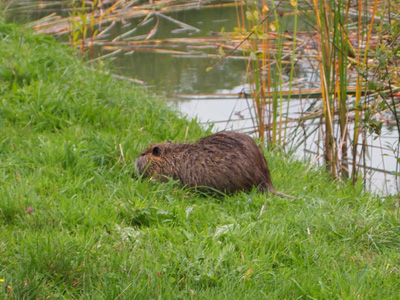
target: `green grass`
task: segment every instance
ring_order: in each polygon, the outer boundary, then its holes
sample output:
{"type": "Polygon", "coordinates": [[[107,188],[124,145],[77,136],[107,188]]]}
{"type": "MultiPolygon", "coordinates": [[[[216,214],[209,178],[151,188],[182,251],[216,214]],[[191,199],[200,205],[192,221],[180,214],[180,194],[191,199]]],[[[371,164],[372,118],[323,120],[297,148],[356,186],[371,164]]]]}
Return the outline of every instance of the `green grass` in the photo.
{"type": "Polygon", "coordinates": [[[254,192],[216,198],[181,189],[175,182],[162,183],[134,180],[132,176],[134,158],[148,143],[166,140],[182,141],[188,128],[188,140],[193,141],[207,133],[199,125],[181,118],[161,101],[150,97],[143,87],[135,86],[87,68],[66,48],[55,43],[51,38],[33,35],[22,27],[0,24],[0,280],[0,299],[399,299],[400,219],[398,199],[364,195],[360,183],[355,187],[334,183],[319,169],[306,173],[306,166],[277,152],[266,153],[277,190],[298,196],[298,200],[293,201],[254,192]]]}

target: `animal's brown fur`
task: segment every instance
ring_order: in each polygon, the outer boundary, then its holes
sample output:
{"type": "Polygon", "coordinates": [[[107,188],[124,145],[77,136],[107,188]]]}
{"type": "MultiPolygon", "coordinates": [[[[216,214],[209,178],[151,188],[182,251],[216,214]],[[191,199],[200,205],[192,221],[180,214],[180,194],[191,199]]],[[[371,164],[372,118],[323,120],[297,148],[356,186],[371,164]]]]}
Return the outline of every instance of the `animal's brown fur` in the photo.
{"type": "Polygon", "coordinates": [[[177,144],[168,142],[152,145],[143,151],[137,158],[135,162],[138,173],[143,175],[143,177],[152,177],[162,180],[166,177],[170,177],[189,187],[209,187],[226,193],[230,193],[241,190],[250,191],[254,185],[264,192],[276,193],[272,183],[270,173],[265,159],[260,148],[256,144],[253,139],[246,135],[234,132],[219,132],[206,137],[192,144],[182,143],[177,144]]]}

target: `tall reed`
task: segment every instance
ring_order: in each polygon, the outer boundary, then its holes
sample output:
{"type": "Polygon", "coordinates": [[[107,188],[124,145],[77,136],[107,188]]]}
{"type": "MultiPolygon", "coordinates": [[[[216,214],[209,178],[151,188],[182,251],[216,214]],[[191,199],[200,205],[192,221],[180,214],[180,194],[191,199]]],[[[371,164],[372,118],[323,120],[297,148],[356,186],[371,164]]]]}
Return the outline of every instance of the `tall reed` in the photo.
{"type": "MultiPolygon", "coordinates": [[[[345,80],[340,76],[347,75],[343,71],[343,66],[346,62],[343,58],[339,60],[341,54],[345,52],[343,48],[344,44],[337,40],[340,35],[334,26],[340,24],[341,10],[341,0],[333,11],[327,1],[323,1],[313,0],[314,10],[316,23],[318,48],[318,55],[317,55],[319,66],[322,95],[323,118],[324,130],[324,157],[327,169],[332,172],[335,178],[337,174],[337,146],[334,137],[334,127],[333,120],[337,96],[342,94],[347,95],[346,91],[341,91],[337,82],[345,80]],[[337,73],[337,70],[342,70],[342,72],[337,73]]],[[[341,113],[338,118],[342,118],[346,108],[346,99],[342,96],[338,106],[341,107],[341,113]]],[[[346,132],[346,120],[340,120],[342,133],[346,132]]],[[[346,140],[344,140],[342,145],[346,145],[346,140]]]]}
{"type": "MultiPolygon", "coordinates": [[[[362,28],[363,21],[362,20],[363,2],[361,1],[359,2],[358,11],[359,11],[358,18],[358,24],[359,24],[357,32],[358,47],[357,56],[357,66],[358,72],[356,92],[355,109],[354,132],[352,158],[353,162],[352,167],[352,179],[354,184],[357,179],[358,175],[357,170],[357,156],[358,142],[360,130],[358,124],[361,117],[362,112],[362,108],[360,107],[361,95],[362,90],[364,81],[363,79],[367,77],[368,70],[367,65],[367,60],[369,47],[369,43],[371,36],[373,28],[375,16],[377,10],[378,0],[375,0],[372,14],[367,36],[365,49],[362,49],[361,43],[363,35],[362,28]],[[361,56],[363,50],[364,56],[361,62],[361,56]],[[364,69],[364,75],[361,69],[364,69]]],[[[362,153],[365,154],[365,143],[363,140],[362,153]]],[[[363,105],[364,111],[366,108],[366,102],[364,100],[363,105]]],[[[364,120],[366,122],[370,120],[364,120]]]]}
{"type": "Polygon", "coordinates": [[[238,32],[245,33],[250,38],[247,47],[243,46],[245,54],[249,57],[247,64],[247,76],[254,105],[254,118],[256,121],[256,130],[261,141],[266,137],[270,141],[275,144],[280,143],[283,137],[282,100],[281,88],[283,84],[281,73],[282,64],[281,66],[283,38],[282,30],[279,24],[279,17],[276,10],[278,5],[273,0],[269,8],[267,1],[263,0],[260,7],[257,1],[245,1],[241,0],[239,4],[237,0],[235,0],[238,18],[238,32]],[[271,39],[269,35],[270,30],[276,33],[277,51],[275,54],[272,50],[271,39]],[[243,18],[245,14],[247,21],[243,18]],[[275,73],[273,70],[274,65],[275,73]]]}
{"type": "Polygon", "coordinates": [[[262,72],[264,61],[260,56],[264,56],[268,55],[268,51],[262,51],[263,47],[265,47],[264,24],[267,24],[267,18],[265,15],[267,9],[262,9],[260,18],[260,11],[256,3],[244,3],[240,0],[240,8],[237,7],[237,11],[241,11],[242,18],[239,27],[241,32],[250,32],[249,37],[248,47],[246,51],[249,56],[247,68],[248,78],[251,94],[254,102],[256,126],[260,140],[264,140],[265,136],[265,110],[266,104],[265,93],[266,87],[265,74],[262,72]],[[246,20],[244,20],[244,11],[246,11],[246,20]],[[261,39],[261,50],[259,42],[261,39]]]}

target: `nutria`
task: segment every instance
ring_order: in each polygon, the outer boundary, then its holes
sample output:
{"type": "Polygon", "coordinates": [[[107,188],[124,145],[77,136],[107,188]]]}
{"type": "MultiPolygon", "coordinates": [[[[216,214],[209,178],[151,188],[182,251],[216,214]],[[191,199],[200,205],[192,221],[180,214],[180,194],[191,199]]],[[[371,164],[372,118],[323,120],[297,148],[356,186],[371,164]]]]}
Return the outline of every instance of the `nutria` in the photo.
{"type": "Polygon", "coordinates": [[[206,187],[226,193],[232,193],[240,190],[249,191],[255,186],[260,190],[285,197],[291,197],[275,191],[265,157],[263,155],[261,150],[250,136],[236,132],[219,132],[203,138],[192,144],[166,142],[152,145],[144,150],[135,161],[137,173],[144,177],[152,177],[163,181],[168,177],[178,180],[183,184],[189,187],[202,188],[206,187]]]}

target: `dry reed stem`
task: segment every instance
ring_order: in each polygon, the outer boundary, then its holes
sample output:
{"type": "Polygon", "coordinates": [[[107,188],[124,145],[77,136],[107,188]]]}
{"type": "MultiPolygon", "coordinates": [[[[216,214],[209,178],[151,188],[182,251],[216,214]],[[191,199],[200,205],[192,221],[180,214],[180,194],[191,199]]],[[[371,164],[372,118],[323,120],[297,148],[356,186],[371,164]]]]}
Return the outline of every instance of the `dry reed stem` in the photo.
{"type": "MultiPolygon", "coordinates": [[[[356,100],[355,101],[356,113],[354,122],[354,126],[353,153],[353,164],[352,173],[353,183],[355,183],[357,179],[356,159],[357,155],[357,147],[359,134],[358,121],[360,117],[360,111],[357,109],[359,105],[361,97],[361,93],[363,80],[362,73],[357,78],[356,100]]],[[[377,8],[378,0],[375,0],[369,31],[367,36],[367,40],[366,49],[364,53],[363,65],[365,66],[367,57],[369,43],[372,32],[373,24],[377,8]]],[[[358,39],[358,47],[359,47],[357,55],[357,70],[360,70],[361,64],[361,53],[360,49],[361,45],[361,29],[359,25],[357,33],[358,39]]],[[[358,16],[359,24],[361,24],[362,12],[362,1],[359,1],[359,14],[358,16]]]]}

